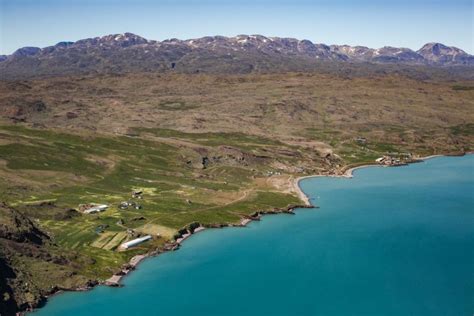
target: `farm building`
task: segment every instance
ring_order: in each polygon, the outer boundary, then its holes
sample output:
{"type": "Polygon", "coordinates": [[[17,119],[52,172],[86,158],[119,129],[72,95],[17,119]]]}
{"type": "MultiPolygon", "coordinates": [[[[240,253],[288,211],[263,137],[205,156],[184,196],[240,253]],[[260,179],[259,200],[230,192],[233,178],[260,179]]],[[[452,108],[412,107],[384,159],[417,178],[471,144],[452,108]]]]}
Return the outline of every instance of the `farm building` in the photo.
{"type": "Polygon", "coordinates": [[[133,191],[132,194],[132,198],[135,198],[142,199],[142,195],[143,191],[139,190],[137,191],[133,191]]]}
{"type": "Polygon", "coordinates": [[[129,248],[137,245],[146,241],[150,240],[153,237],[150,235],[146,235],[146,236],[131,240],[120,245],[119,249],[120,248],[125,250],[129,248]]]}
{"type": "Polygon", "coordinates": [[[96,213],[104,211],[108,208],[108,205],[103,204],[101,205],[95,205],[91,207],[86,209],[83,211],[85,214],[89,214],[96,213]]]}
{"type": "Polygon", "coordinates": [[[136,209],[137,210],[142,209],[142,206],[139,204],[133,201],[124,201],[119,204],[119,208],[122,210],[125,210],[129,208],[127,207],[132,207],[136,209]]]}

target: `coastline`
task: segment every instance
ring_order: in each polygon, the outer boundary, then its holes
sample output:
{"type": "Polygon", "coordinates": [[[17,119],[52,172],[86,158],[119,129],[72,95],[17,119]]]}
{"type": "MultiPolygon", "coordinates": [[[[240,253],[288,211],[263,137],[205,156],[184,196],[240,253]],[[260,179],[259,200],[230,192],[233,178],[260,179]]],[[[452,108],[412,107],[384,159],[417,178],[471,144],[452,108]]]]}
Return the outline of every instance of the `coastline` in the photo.
{"type": "MultiPolygon", "coordinates": [[[[102,285],[114,287],[120,287],[124,285],[121,282],[125,276],[135,269],[144,259],[157,256],[165,252],[178,250],[183,242],[190,237],[198,232],[213,228],[238,227],[245,227],[253,221],[259,221],[263,215],[281,214],[283,213],[295,215],[294,209],[299,208],[317,208],[319,207],[311,204],[308,196],[302,190],[299,184],[300,181],[308,178],[323,177],[330,177],[353,178],[353,172],[358,169],[375,166],[380,167],[388,167],[374,163],[367,164],[351,167],[347,169],[341,168],[342,174],[322,175],[311,175],[298,177],[292,181],[292,185],[299,198],[304,202],[304,205],[290,205],[285,208],[275,208],[271,210],[263,211],[257,211],[248,216],[244,216],[238,224],[231,223],[219,224],[201,225],[192,231],[188,231],[188,233],[184,234],[173,242],[166,243],[162,249],[156,249],[145,254],[136,255],[130,259],[128,263],[124,264],[119,272],[114,274],[109,278],[104,281],[90,280],[86,285],[75,288],[68,289],[60,288],[55,288],[40,301],[37,305],[18,313],[20,315],[24,315],[44,306],[50,297],[57,295],[64,292],[86,291],[92,289],[98,285],[102,285]]],[[[447,154],[443,155],[439,154],[415,158],[406,164],[422,162],[434,158],[452,156],[463,156],[467,154],[473,154],[473,151],[460,154],[452,155],[447,154]]]]}
{"type": "Polygon", "coordinates": [[[163,249],[158,249],[148,253],[147,254],[137,255],[131,258],[129,262],[123,266],[120,272],[113,275],[108,279],[102,282],[100,282],[96,285],[103,285],[115,287],[119,287],[123,286],[121,283],[122,279],[137,267],[140,262],[149,257],[154,257],[166,252],[178,250],[184,241],[199,232],[209,229],[232,227],[245,227],[250,223],[254,221],[260,221],[261,217],[265,215],[284,214],[282,213],[294,215],[295,214],[293,210],[297,208],[318,208],[310,204],[305,204],[303,205],[290,205],[286,208],[276,208],[269,210],[257,211],[248,216],[243,217],[238,224],[228,223],[230,224],[221,224],[201,225],[193,230],[192,232],[188,230],[189,231],[173,242],[167,243],[163,249]]]}
{"type": "Polygon", "coordinates": [[[50,298],[65,292],[79,292],[91,290],[99,285],[114,287],[120,287],[124,286],[121,282],[125,276],[129,275],[144,260],[151,257],[155,257],[163,253],[178,250],[183,242],[190,237],[195,234],[208,229],[216,229],[230,227],[245,227],[250,223],[254,221],[260,221],[261,217],[265,215],[284,214],[295,214],[293,210],[297,208],[303,208],[310,209],[319,207],[308,204],[302,205],[290,205],[285,208],[276,208],[269,210],[257,211],[248,216],[242,217],[239,223],[214,224],[206,225],[201,225],[192,232],[188,232],[181,237],[172,242],[166,243],[162,249],[156,249],[144,254],[137,255],[131,258],[127,263],[123,264],[119,272],[115,273],[109,278],[103,281],[93,280],[89,280],[85,285],[73,288],[54,288],[39,301],[36,306],[31,306],[24,310],[17,313],[19,315],[26,315],[31,312],[44,306],[50,298]]]}
{"type": "Polygon", "coordinates": [[[293,187],[294,191],[298,194],[299,198],[304,201],[306,205],[311,205],[310,201],[308,196],[304,193],[299,184],[302,180],[310,178],[325,177],[331,177],[352,178],[353,176],[353,171],[363,168],[375,166],[379,166],[380,165],[373,163],[375,164],[366,164],[349,168],[345,170],[342,174],[326,175],[314,175],[302,176],[295,179],[294,179],[293,183],[293,187]]]}
{"type": "MultiPolygon", "coordinates": [[[[349,169],[342,168],[342,174],[324,175],[314,175],[302,176],[297,178],[292,181],[293,188],[301,200],[305,202],[306,205],[311,205],[310,201],[308,196],[304,193],[299,184],[302,180],[310,178],[325,177],[334,177],[349,178],[353,178],[353,173],[355,170],[370,167],[401,167],[399,166],[387,166],[378,164],[374,162],[348,168],[349,169]]],[[[474,152],[464,152],[466,153],[452,154],[437,154],[415,158],[411,161],[407,162],[406,166],[413,163],[418,163],[423,162],[430,159],[442,157],[465,156],[463,155],[473,154],[474,152]]]]}

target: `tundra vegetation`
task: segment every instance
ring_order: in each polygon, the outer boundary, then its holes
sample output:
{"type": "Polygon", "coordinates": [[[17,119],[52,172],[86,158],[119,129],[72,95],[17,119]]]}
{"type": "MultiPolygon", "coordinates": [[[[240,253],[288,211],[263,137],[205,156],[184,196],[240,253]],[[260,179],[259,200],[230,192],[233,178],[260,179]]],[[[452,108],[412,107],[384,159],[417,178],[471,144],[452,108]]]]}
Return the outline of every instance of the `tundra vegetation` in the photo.
{"type": "Polygon", "coordinates": [[[268,210],[302,204],[292,184],[298,176],[318,174],[341,174],[347,167],[370,163],[380,156],[411,154],[415,157],[436,154],[461,154],[473,150],[474,128],[474,82],[465,80],[413,79],[405,75],[372,73],[354,76],[313,72],[233,75],[206,74],[146,73],[83,75],[15,81],[0,81],[0,273],[1,307],[10,312],[36,306],[45,295],[58,289],[73,289],[107,279],[134,256],[158,249],[174,239],[185,226],[193,230],[199,225],[239,224],[242,218],[260,210],[268,210]],[[149,233],[154,239],[126,251],[119,251],[118,246],[126,241],[149,233]],[[110,208],[97,214],[82,214],[78,206],[89,203],[107,204],[110,208]],[[142,207],[119,208],[122,201],[133,201],[142,207]],[[142,191],[142,198],[132,197],[133,191],[142,191]]]}

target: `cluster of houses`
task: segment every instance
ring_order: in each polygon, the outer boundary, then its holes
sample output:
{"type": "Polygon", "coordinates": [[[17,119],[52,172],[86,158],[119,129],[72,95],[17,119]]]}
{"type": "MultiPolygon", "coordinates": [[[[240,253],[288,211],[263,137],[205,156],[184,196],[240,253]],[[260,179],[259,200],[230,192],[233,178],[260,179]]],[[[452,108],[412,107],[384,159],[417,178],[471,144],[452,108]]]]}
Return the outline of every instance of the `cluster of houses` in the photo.
{"type": "MultiPolygon", "coordinates": [[[[108,209],[110,207],[106,204],[101,204],[89,203],[87,204],[83,204],[79,205],[79,210],[85,214],[93,214],[102,212],[108,209]]],[[[142,206],[138,203],[134,201],[124,201],[119,204],[119,209],[124,210],[129,208],[133,208],[137,210],[143,209],[142,208],[142,206]]],[[[143,199],[143,192],[141,191],[133,191],[132,194],[132,198],[137,199],[143,199]]]]}
{"type": "Polygon", "coordinates": [[[375,162],[376,162],[381,165],[390,166],[399,166],[408,164],[403,160],[400,158],[386,155],[376,159],[375,162]]]}
{"type": "Polygon", "coordinates": [[[119,209],[124,210],[128,209],[129,207],[133,208],[137,210],[141,209],[142,207],[141,205],[133,201],[124,201],[119,204],[119,209]]]}
{"type": "MultiPolygon", "coordinates": [[[[119,209],[124,210],[128,209],[130,207],[135,209],[138,210],[142,209],[142,206],[138,203],[134,201],[124,201],[119,204],[119,209]]],[[[133,191],[132,194],[132,198],[135,199],[143,199],[143,191],[133,191]]]]}
{"type": "MultiPolygon", "coordinates": [[[[119,247],[120,250],[126,250],[130,248],[152,239],[151,235],[140,236],[140,234],[138,234],[132,229],[127,229],[127,233],[129,237],[134,237],[138,235],[138,238],[133,239],[123,243],[119,247]]],[[[91,214],[103,212],[110,207],[106,204],[87,203],[79,205],[79,210],[85,214],[91,214]]],[[[130,207],[138,210],[143,207],[135,201],[131,200],[129,201],[124,201],[119,204],[119,209],[124,210],[130,207]]],[[[134,199],[143,199],[143,191],[133,191],[131,197],[134,199]]],[[[95,228],[95,232],[98,234],[102,234],[109,225],[100,225],[95,228]]],[[[119,225],[123,225],[123,220],[121,219],[116,223],[119,225]]],[[[159,234],[156,235],[159,237],[159,234]]]]}
{"type": "Polygon", "coordinates": [[[367,139],[364,137],[359,137],[361,136],[357,137],[356,136],[355,140],[358,144],[362,145],[366,145],[367,143],[367,139]]]}
{"type": "Polygon", "coordinates": [[[269,177],[273,175],[281,175],[281,172],[277,171],[268,171],[267,170],[266,175],[269,177]]]}

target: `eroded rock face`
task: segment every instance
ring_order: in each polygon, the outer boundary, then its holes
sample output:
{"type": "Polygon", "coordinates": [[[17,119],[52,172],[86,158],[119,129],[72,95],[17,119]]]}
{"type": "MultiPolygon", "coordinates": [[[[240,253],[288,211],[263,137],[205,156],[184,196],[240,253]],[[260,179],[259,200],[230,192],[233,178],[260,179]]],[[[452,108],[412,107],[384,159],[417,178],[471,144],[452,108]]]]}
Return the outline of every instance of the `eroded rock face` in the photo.
{"type": "Polygon", "coordinates": [[[198,169],[205,169],[211,166],[218,165],[223,165],[232,166],[239,165],[246,166],[259,164],[271,158],[263,155],[257,155],[239,148],[226,145],[222,145],[215,148],[201,147],[191,148],[195,155],[183,157],[183,161],[188,167],[192,167],[198,169]]]}
{"type": "Polygon", "coordinates": [[[78,114],[74,112],[67,112],[66,115],[67,119],[73,119],[78,117],[78,114]]]}
{"type": "Polygon", "coordinates": [[[48,256],[49,254],[42,251],[41,246],[50,242],[50,237],[35,226],[33,222],[19,212],[3,203],[0,203],[0,307],[1,315],[14,315],[18,310],[22,310],[39,303],[42,299],[41,295],[35,291],[30,291],[28,284],[27,274],[20,270],[16,270],[12,263],[16,257],[21,256],[29,257],[48,256]]]}
{"type": "MultiPolygon", "coordinates": [[[[56,207],[52,202],[45,202],[18,210],[0,201],[0,316],[15,315],[19,312],[27,311],[40,306],[45,302],[47,296],[61,289],[71,290],[84,289],[95,285],[94,281],[80,274],[81,264],[95,264],[92,259],[79,253],[67,251],[58,247],[47,233],[25,214],[32,214],[39,213],[43,210],[56,207]]],[[[61,221],[71,216],[77,216],[76,210],[63,210],[61,221]]]]}
{"type": "Polygon", "coordinates": [[[36,101],[31,101],[23,103],[17,104],[17,102],[10,104],[7,103],[6,105],[0,108],[0,116],[6,117],[14,119],[26,119],[27,117],[31,117],[46,112],[48,109],[47,105],[41,100],[34,100],[36,101]]]}
{"type": "Polygon", "coordinates": [[[0,203],[0,238],[23,243],[32,243],[37,245],[41,245],[50,240],[49,236],[36,227],[32,221],[14,209],[9,207],[5,203],[0,203]]]}
{"type": "Polygon", "coordinates": [[[46,247],[51,243],[49,236],[38,228],[31,220],[16,210],[8,206],[4,203],[0,203],[0,315],[14,315],[19,311],[26,310],[38,305],[44,300],[43,289],[36,287],[30,279],[30,271],[24,270],[22,265],[17,264],[18,261],[27,262],[32,258],[46,262],[51,262],[55,264],[66,264],[69,262],[64,258],[51,255],[46,247]]]}

